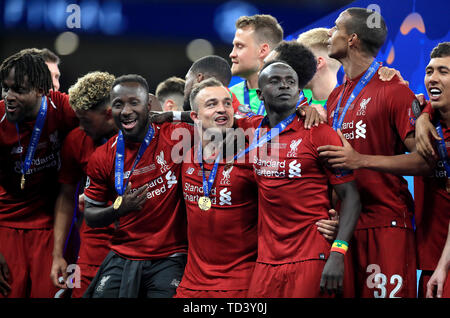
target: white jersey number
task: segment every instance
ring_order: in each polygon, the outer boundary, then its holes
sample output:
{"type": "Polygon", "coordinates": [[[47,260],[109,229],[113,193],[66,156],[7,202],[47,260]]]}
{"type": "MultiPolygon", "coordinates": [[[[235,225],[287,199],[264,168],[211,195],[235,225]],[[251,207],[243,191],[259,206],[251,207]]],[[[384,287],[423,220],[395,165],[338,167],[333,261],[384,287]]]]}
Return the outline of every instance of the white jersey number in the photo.
{"type": "MultiPolygon", "coordinates": [[[[371,273],[367,278],[366,283],[369,289],[379,289],[374,291],[374,298],[386,298],[386,291],[387,277],[385,274],[381,273],[381,269],[379,265],[375,264],[371,264],[367,266],[366,272],[371,273]]],[[[396,296],[397,292],[401,289],[403,282],[402,276],[395,274],[390,277],[389,283],[394,286],[395,286],[393,290],[389,293],[389,298],[400,298],[396,296]]]]}

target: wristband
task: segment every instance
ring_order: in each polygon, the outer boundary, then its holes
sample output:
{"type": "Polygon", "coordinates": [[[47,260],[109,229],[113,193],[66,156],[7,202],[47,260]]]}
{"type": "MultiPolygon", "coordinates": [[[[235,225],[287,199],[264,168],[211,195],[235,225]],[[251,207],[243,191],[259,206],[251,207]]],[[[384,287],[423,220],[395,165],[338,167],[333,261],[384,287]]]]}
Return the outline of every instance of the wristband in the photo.
{"type": "Polygon", "coordinates": [[[340,240],[335,240],[332,245],[330,252],[337,252],[342,254],[345,255],[348,249],[348,243],[344,241],[340,240]]]}
{"type": "Polygon", "coordinates": [[[172,112],[173,116],[173,120],[171,121],[181,121],[181,111],[174,111],[172,112]]]}

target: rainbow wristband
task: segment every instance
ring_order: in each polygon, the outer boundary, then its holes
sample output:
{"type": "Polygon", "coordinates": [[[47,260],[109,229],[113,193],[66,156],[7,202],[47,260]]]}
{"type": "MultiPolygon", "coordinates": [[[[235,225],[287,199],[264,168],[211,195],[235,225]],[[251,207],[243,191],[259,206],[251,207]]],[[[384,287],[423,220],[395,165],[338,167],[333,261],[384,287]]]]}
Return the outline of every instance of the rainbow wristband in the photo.
{"type": "Polygon", "coordinates": [[[335,240],[332,245],[330,252],[337,252],[342,254],[345,255],[348,249],[348,243],[344,241],[340,240],[335,240]]]}

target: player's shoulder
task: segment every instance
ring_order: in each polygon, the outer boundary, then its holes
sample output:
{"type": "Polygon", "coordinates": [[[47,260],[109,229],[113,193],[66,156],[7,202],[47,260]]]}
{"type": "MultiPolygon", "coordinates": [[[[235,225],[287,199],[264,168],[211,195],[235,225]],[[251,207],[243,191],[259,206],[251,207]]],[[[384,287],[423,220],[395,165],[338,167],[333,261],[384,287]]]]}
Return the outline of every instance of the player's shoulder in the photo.
{"type": "Polygon", "coordinates": [[[381,80],[379,76],[375,75],[373,78],[372,82],[379,88],[383,88],[383,90],[391,92],[404,91],[408,91],[412,92],[408,86],[404,82],[400,80],[400,78],[396,75],[390,80],[389,81],[385,81],[381,80]]]}
{"type": "Polygon", "coordinates": [[[313,126],[308,130],[305,129],[313,139],[318,137],[325,138],[332,137],[338,134],[336,132],[328,123],[321,123],[317,126],[313,126]]]}
{"type": "Polygon", "coordinates": [[[62,107],[68,105],[69,105],[69,95],[65,93],[57,91],[52,91],[48,94],[48,98],[52,106],[56,109],[60,109],[59,105],[60,106],[62,107]]]}
{"type": "Polygon", "coordinates": [[[256,115],[254,116],[249,117],[247,116],[243,116],[245,117],[235,119],[235,126],[238,128],[245,129],[243,130],[250,128],[257,128],[261,122],[264,117],[260,115],[256,115]]]}

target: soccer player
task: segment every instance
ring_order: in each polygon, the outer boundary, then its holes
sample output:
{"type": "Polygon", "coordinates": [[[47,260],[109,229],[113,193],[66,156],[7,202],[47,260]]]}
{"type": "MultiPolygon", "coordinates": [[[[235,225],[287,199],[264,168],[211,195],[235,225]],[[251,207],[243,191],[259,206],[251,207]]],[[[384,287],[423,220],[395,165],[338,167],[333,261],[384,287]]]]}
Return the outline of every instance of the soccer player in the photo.
{"type": "MultiPolygon", "coordinates": [[[[80,121],[80,126],[71,131],[65,140],[61,151],[62,163],[58,179],[61,184],[61,188],[56,202],[55,211],[53,261],[51,275],[54,285],[60,288],[68,288],[66,283],[67,277],[67,262],[64,256],[64,248],[74,215],[76,199],[74,199],[78,192],[79,185],[85,183],[88,162],[96,148],[103,144],[111,137],[117,133],[117,129],[113,121],[109,96],[115,77],[107,72],[91,72],[80,78],[69,90],[69,103],[80,121]],[[62,275],[65,283],[59,283],[58,278],[62,275]]],[[[95,275],[100,265],[110,250],[109,245],[114,228],[113,224],[104,228],[90,228],[83,221],[80,230],[81,243],[77,262],[80,274],[80,285],[72,289],[72,297],[77,298],[81,297],[95,275]]]]}
{"type": "MultiPolygon", "coordinates": [[[[226,134],[234,133],[234,126],[232,98],[227,88],[219,81],[213,78],[209,78],[194,86],[190,98],[193,109],[191,116],[198,128],[200,142],[189,151],[182,165],[182,187],[186,207],[188,226],[188,259],[183,278],[177,290],[176,297],[196,298],[201,297],[212,298],[216,297],[225,298],[247,297],[249,283],[255,262],[257,247],[256,229],[257,225],[257,193],[251,166],[247,160],[234,162],[234,157],[239,150],[234,138],[227,138],[226,134]],[[202,200],[207,200],[211,204],[202,206],[202,200]],[[227,153],[226,149],[234,150],[227,153]]],[[[241,150],[245,149],[245,141],[242,137],[241,150]]]]}
{"type": "Polygon", "coordinates": [[[248,156],[243,161],[239,159],[235,162],[235,156],[248,145],[245,138],[245,133],[238,128],[241,120],[233,121],[232,99],[227,88],[219,81],[213,78],[209,78],[194,86],[190,98],[194,109],[191,115],[197,126],[201,141],[190,150],[182,164],[182,187],[187,210],[189,247],[188,252],[188,259],[183,278],[177,290],[176,297],[221,297],[246,297],[251,276],[256,259],[257,247],[257,190],[248,156]],[[210,201],[211,205],[202,204],[202,200],[210,201]],[[236,137],[241,143],[237,142],[236,137]]]}
{"type": "Polygon", "coordinates": [[[245,80],[231,87],[231,91],[235,94],[241,104],[249,106],[251,111],[259,115],[264,115],[264,106],[258,98],[256,91],[258,83],[258,73],[264,63],[264,60],[275,46],[283,40],[283,30],[275,17],[268,15],[255,15],[253,16],[242,16],[236,22],[236,29],[235,36],[233,40],[233,48],[229,56],[232,62],[231,72],[233,76],[240,76],[245,80]]]}
{"type": "Polygon", "coordinates": [[[68,95],[53,91],[50,72],[42,57],[24,50],[13,55],[4,60],[0,67],[0,80],[2,84],[2,95],[3,99],[0,103],[0,237],[1,244],[0,251],[7,260],[11,276],[11,292],[8,297],[53,297],[56,289],[46,273],[50,273],[53,247],[53,210],[58,191],[57,172],[60,165],[60,150],[62,141],[69,131],[78,126],[78,121],[69,104],[68,95]]]}
{"type": "MultiPolygon", "coordinates": [[[[341,66],[340,62],[337,60],[328,56],[328,35],[329,29],[325,28],[315,28],[302,33],[298,36],[297,41],[311,50],[316,57],[317,67],[316,73],[309,83],[305,87],[303,91],[310,105],[316,108],[323,118],[325,122],[327,121],[326,110],[326,103],[329,96],[338,83],[337,78],[337,74],[341,66]]],[[[396,75],[401,76],[397,70],[383,66],[379,68],[378,75],[382,81],[389,81],[396,75]]]]}
{"type": "MultiPolygon", "coordinates": [[[[357,221],[360,207],[358,194],[351,172],[337,173],[329,169],[319,160],[317,147],[330,143],[341,144],[339,138],[328,125],[322,124],[309,130],[305,129],[300,120],[294,117],[300,89],[299,78],[293,68],[281,61],[272,61],[265,65],[260,73],[258,95],[266,106],[267,116],[261,121],[261,117],[249,120],[259,125],[254,138],[255,145],[259,152],[254,153],[250,150],[258,191],[259,218],[258,223],[258,257],[249,289],[249,297],[318,297],[325,296],[325,290],[331,293],[341,293],[343,288],[344,260],[345,252],[357,221]],[[315,222],[326,217],[331,205],[328,192],[328,181],[342,200],[340,224],[336,240],[330,252],[330,243],[316,231],[315,222]],[[265,128],[270,130],[264,135],[258,131],[265,128]]],[[[314,57],[311,52],[308,57],[313,64],[314,57]]],[[[306,81],[313,78],[314,70],[306,81]]]]}
{"type": "Polygon", "coordinates": [[[59,69],[60,59],[57,55],[48,49],[44,48],[40,50],[40,53],[48,67],[49,68],[52,79],[53,89],[55,91],[59,91],[60,85],[60,78],[61,74],[59,69]]]}
{"type": "MultiPolygon", "coordinates": [[[[426,292],[427,283],[438,264],[443,249],[446,243],[447,231],[447,225],[450,220],[450,164],[449,160],[450,118],[450,42],[444,42],[439,44],[431,51],[429,63],[426,68],[424,82],[430,101],[424,112],[416,122],[417,130],[421,130],[423,125],[430,125],[437,135],[431,142],[431,147],[435,155],[431,152],[424,152],[428,162],[434,163],[434,169],[429,175],[415,178],[415,210],[416,234],[418,257],[418,268],[422,270],[419,285],[419,297],[430,296],[430,286],[426,292]],[[429,115],[430,111],[432,115],[432,121],[429,115]]],[[[440,267],[441,271],[443,265],[441,261],[440,267]]]]}
{"type": "Polygon", "coordinates": [[[169,78],[158,84],[155,94],[157,98],[162,106],[162,111],[182,111],[183,109],[184,94],[185,80],[174,76],[169,78]]]}
{"type": "MultiPolygon", "coordinates": [[[[191,110],[190,98],[190,94],[194,85],[213,77],[221,82],[224,86],[228,87],[232,76],[229,64],[224,58],[214,55],[209,55],[196,60],[192,65],[185,77],[186,82],[184,92],[184,99],[183,108],[186,112],[191,110]]],[[[233,106],[235,113],[239,113],[243,112],[246,113],[250,111],[249,108],[241,108],[243,107],[237,98],[231,91],[232,96],[233,106]]]]}
{"type": "Polygon", "coordinates": [[[344,84],[335,89],[328,98],[327,107],[328,123],[338,130],[344,145],[319,147],[320,156],[327,159],[329,164],[334,168],[353,169],[359,192],[361,196],[362,210],[352,243],[355,260],[357,285],[356,295],[362,297],[416,297],[416,255],[412,223],[413,201],[406,182],[401,175],[425,173],[427,168],[422,157],[414,152],[415,146],[411,107],[416,102],[414,94],[396,76],[389,82],[384,82],[374,75],[380,67],[375,58],[386,38],[387,31],[383,18],[377,13],[361,8],[350,8],[340,14],[329,34],[328,55],[342,62],[347,78],[344,84]],[[376,15],[379,26],[370,28],[365,22],[372,14],[376,15]],[[404,154],[405,150],[412,151],[411,155],[404,154]]]}
{"type": "Polygon", "coordinates": [[[155,125],[149,119],[150,106],[147,81],[139,75],[123,75],[114,81],[111,92],[111,104],[114,121],[119,130],[118,135],[96,149],[88,164],[88,179],[85,190],[85,220],[90,227],[104,227],[114,223],[116,227],[111,242],[111,251],[105,259],[84,296],[98,298],[136,297],[141,296],[153,298],[162,297],[172,297],[181,279],[185,267],[187,246],[186,227],[186,217],[179,185],[181,164],[175,162],[171,153],[174,146],[180,140],[172,140],[172,132],[180,126],[190,132],[188,125],[174,125],[170,123],[155,125]]]}
{"type": "Polygon", "coordinates": [[[60,82],[59,80],[61,75],[59,70],[60,58],[54,53],[48,49],[46,48],[40,49],[34,48],[30,48],[28,49],[24,49],[23,52],[27,51],[33,54],[37,54],[41,56],[44,60],[50,72],[52,80],[52,87],[51,89],[55,91],[59,91],[60,86],[60,82]]]}

